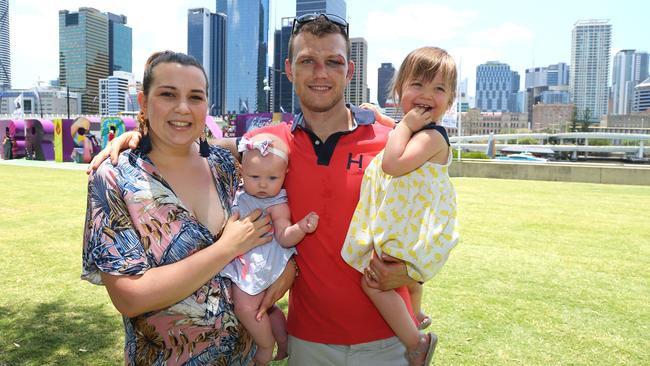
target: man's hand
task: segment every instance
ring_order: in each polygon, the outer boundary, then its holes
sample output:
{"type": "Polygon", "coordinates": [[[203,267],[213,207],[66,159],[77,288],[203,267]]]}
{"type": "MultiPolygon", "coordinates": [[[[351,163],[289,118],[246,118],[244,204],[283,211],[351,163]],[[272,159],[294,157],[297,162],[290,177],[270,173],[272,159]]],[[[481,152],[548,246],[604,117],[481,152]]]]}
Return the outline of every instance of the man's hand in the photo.
{"type": "Polygon", "coordinates": [[[364,271],[364,280],[369,287],[381,290],[387,290],[394,289],[413,284],[417,282],[408,276],[406,265],[403,261],[385,254],[383,254],[381,258],[373,251],[371,260],[369,265],[364,271]]]}
{"type": "Polygon", "coordinates": [[[117,165],[119,153],[127,148],[134,149],[139,145],[141,137],[140,131],[128,131],[115,138],[108,143],[106,147],[95,156],[90,163],[86,173],[89,174],[96,170],[105,159],[110,156],[111,162],[113,165],[117,165]]]}
{"type": "Polygon", "coordinates": [[[262,317],[267,311],[272,306],[291,288],[296,275],[296,268],[292,258],[285,267],[285,269],[281,275],[271,286],[267,288],[257,313],[256,318],[259,322],[262,318],[262,317]]]}

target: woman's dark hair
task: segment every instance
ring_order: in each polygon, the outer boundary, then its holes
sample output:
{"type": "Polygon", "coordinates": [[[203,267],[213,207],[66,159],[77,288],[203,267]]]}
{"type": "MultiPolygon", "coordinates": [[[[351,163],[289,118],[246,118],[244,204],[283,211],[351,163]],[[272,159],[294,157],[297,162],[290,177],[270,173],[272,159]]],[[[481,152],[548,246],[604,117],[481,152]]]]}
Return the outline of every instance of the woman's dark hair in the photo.
{"type": "Polygon", "coordinates": [[[202,72],[204,76],[206,84],[206,97],[209,87],[207,75],[202,65],[192,56],[182,53],[167,50],[165,51],[155,52],[150,56],[145,64],[145,68],[143,78],[143,91],[145,95],[148,95],[150,87],[153,81],[153,70],[159,63],[177,63],[186,66],[193,66],[199,68],[202,72]]]}

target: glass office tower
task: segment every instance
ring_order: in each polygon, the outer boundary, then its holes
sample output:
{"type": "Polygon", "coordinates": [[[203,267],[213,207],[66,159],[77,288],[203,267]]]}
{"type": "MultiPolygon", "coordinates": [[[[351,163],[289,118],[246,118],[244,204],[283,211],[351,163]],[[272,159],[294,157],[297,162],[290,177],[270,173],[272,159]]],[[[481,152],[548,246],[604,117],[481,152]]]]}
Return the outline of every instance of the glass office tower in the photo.
{"type": "Polygon", "coordinates": [[[11,88],[11,63],[10,40],[9,6],[8,0],[0,0],[0,90],[9,89],[11,88]]]}
{"type": "Polygon", "coordinates": [[[67,87],[73,92],[78,92],[82,94],[82,114],[99,114],[99,79],[106,78],[109,74],[109,64],[108,19],[107,15],[93,8],[81,7],[77,13],[64,10],[59,11],[59,70],[60,86],[67,87]]]}
{"type": "Polygon", "coordinates": [[[226,26],[227,39],[226,56],[226,68],[227,72],[226,81],[226,112],[231,113],[249,113],[269,110],[266,101],[266,92],[264,88],[264,81],[267,77],[267,65],[269,5],[269,0],[217,0],[217,12],[227,15],[226,26]]]}

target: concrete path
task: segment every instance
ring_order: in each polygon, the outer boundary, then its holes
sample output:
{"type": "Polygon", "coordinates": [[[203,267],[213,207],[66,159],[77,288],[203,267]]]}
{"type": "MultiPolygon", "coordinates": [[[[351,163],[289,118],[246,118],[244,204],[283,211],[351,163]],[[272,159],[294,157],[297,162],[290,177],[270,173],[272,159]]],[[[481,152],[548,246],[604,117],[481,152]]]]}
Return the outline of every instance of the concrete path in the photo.
{"type": "Polygon", "coordinates": [[[19,166],[41,168],[52,168],[56,169],[77,170],[85,171],[89,164],[83,164],[71,162],[40,161],[34,160],[19,159],[9,160],[4,160],[0,159],[0,170],[2,166],[19,166]]]}

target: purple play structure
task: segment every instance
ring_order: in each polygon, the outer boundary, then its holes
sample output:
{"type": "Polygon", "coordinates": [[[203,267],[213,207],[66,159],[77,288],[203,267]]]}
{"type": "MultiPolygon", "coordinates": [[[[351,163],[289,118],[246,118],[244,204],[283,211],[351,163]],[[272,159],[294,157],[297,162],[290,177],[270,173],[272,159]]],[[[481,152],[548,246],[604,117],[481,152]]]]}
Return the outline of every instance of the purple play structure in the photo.
{"type": "MultiPolygon", "coordinates": [[[[6,129],[9,128],[9,134],[13,142],[13,148],[12,150],[14,159],[19,158],[25,157],[25,120],[0,120],[0,142],[4,141],[6,129]]],[[[0,148],[0,158],[5,159],[3,150],[0,148]]]]}
{"type": "Polygon", "coordinates": [[[25,122],[25,153],[27,159],[36,160],[54,160],[54,124],[51,120],[43,119],[27,119],[25,122]]]}

